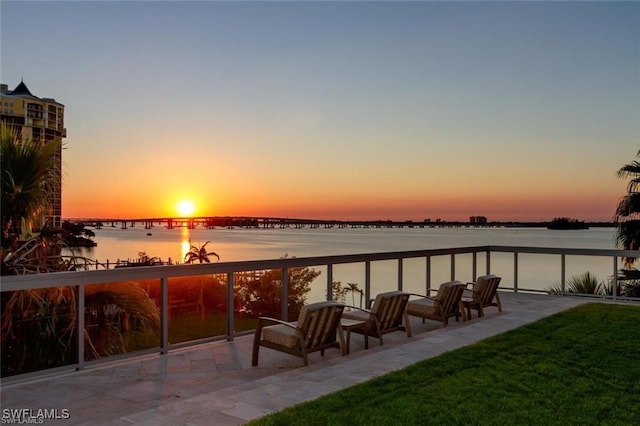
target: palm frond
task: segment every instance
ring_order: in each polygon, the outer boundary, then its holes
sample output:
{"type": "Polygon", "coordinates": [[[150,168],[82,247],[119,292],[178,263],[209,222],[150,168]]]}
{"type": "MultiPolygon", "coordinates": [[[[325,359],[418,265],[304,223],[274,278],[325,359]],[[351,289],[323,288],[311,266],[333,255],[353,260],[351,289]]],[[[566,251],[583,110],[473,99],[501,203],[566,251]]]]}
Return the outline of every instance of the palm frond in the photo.
{"type": "Polygon", "coordinates": [[[633,162],[625,165],[618,170],[617,176],[621,178],[634,177],[640,176],[640,161],[634,160],[633,162]]]}

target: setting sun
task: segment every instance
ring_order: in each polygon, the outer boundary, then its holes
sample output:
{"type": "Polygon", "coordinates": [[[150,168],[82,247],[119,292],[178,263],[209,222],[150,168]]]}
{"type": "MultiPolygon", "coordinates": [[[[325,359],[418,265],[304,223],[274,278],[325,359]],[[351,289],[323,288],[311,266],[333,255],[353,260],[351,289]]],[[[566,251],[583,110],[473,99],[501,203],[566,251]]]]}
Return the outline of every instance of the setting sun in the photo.
{"type": "Polygon", "coordinates": [[[194,213],[195,209],[195,206],[193,202],[189,200],[181,200],[177,205],[177,211],[182,217],[186,217],[190,216],[194,213]]]}

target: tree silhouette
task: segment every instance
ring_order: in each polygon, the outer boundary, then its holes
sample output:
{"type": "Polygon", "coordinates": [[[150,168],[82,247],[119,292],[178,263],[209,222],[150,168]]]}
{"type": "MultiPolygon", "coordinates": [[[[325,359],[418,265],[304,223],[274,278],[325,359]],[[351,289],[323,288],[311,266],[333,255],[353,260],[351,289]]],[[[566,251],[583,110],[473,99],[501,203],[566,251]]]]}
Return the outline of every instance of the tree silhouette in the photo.
{"type": "Polygon", "coordinates": [[[192,245],[190,240],[190,250],[186,253],[185,258],[185,263],[190,264],[194,263],[196,260],[200,263],[210,263],[209,256],[215,256],[218,260],[220,259],[219,255],[214,252],[207,252],[206,246],[210,241],[205,242],[204,244],[199,247],[192,245]]]}
{"type": "MultiPolygon", "coordinates": [[[[615,236],[617,246],[626,250],[640,250],[640,163],[637,159],[620,168],[617,173],[618,178],[630,178],[627,188],[627,194],[622,198],[618,204],[614,218],[617,228],[615,236]]],[[[624,257],[625,268],[631,269],[636,259],[635,257],[624,257]]],[[[640,149],[635,157],[640,158],[640,149]]]]}

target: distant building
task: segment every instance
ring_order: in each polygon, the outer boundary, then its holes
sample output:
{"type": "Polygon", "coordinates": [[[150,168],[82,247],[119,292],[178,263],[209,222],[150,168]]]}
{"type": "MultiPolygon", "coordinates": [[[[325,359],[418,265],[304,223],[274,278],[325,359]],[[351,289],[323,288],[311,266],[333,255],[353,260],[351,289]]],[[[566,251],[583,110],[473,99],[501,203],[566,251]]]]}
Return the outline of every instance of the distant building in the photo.
{"type": "Polygon", "coordinates": [[[471,216],[470,219],[470,223],[474,225],[486,225],[488,221],[486,216],[471,216]]]}
{"type": "MultiPolygon", "coordinates": [[[[24,139],[42,140],[46,143],[53,140],[66,138],[66,130],[64,126],[64,105],[51,98],[40,98],[32,94],[23,81],[11,92],[6,84],[0,84],[0,120],[22,133],[24,139]]],[[[52,195],[52,210],[47,216],[47,223],[52,226],[61,226],[61,200],[62,192],[61,179],[58,179],[59,183],[57,188],[52,195]]],[[[58,163],[57,171],[62,174],[62,147],[57,155],[58,163]]]]}

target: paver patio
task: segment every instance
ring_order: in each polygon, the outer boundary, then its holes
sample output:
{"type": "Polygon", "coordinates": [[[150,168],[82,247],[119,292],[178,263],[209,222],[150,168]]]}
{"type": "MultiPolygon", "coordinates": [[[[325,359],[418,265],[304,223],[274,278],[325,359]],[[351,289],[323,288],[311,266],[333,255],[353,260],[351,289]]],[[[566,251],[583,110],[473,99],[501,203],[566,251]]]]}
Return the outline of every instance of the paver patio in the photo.
{"type": "Polygon", "coordinates": [[[2,384],[0,388],[3,416],[7,409],[68,409],[69,419],[46,420],[44,424],[95,425],[238,425],[283,408],[327,394],[417,362],[515,328],[592,300],[578,297],[565,297],[517,293],[501,293],[503,313],[488,307],[483,318],[474,317],[470,322],[452,322],[446,329],[438,322],[412,318],[413,338],[408,338],[401,332],[385,335],[385,344],[379,347],[377,339],[370,339],[370,348],[365,351],[363,337],[354,333],[351,339],[351,354],[342,357],[338,349],[326,351],[324,357],[318,352],[309,355],[310,366],[303,367],[303,359],[261,347],[258,367],[251,367],[252,336],[239,337],[230,342],[222,341],[172,351],[167,355],[149,355],[103,364],[86,369],[2,384]]]}

